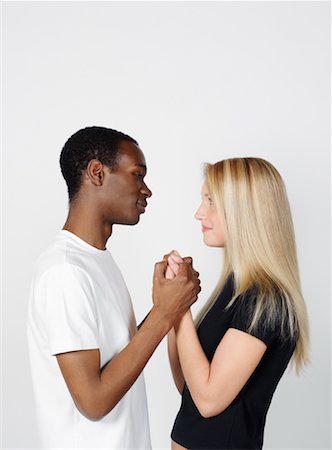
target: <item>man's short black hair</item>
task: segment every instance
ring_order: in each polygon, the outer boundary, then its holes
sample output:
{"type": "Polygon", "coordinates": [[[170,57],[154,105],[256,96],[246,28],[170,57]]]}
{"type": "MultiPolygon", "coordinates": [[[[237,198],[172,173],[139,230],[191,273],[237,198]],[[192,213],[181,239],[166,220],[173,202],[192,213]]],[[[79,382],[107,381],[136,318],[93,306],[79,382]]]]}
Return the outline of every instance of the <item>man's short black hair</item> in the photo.
{"type": "Polygon", "coordinates": [[[139,145],[134,139],[124,133],[104,127],[93,126],[87,127],[78,131],[69,138],[62,149],[60,157],[60,165],[62,174],[67,184],[69,199],[71,202],[79,190],[81,185],[81,177],[83,172],[87,167],[90,160],[95,159],[115,170],[117,163],[117,158],[119,150],[119,144],[123,141],[127,141],[139,145]]]}

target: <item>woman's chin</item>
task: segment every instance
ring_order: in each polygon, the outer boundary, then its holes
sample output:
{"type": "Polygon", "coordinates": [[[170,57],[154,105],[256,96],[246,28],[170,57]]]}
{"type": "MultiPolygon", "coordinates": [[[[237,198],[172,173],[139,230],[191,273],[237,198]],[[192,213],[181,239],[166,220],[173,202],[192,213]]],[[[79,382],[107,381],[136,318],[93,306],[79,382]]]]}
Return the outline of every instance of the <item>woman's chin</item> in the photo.
{"type": "Polygon", "coordinates": [[[224,243],[223,242],[215,241],[204,236],[203,239],[204,244],[209,247],[223,248],[224,247],[224,243]]]}

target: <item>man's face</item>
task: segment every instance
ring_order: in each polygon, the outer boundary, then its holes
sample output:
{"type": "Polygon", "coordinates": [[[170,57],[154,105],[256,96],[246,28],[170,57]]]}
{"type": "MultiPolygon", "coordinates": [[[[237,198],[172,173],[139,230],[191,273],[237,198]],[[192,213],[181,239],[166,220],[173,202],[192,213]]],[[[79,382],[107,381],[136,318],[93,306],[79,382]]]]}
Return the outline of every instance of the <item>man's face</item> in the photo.
{"type": "Polygon", "coordinates": [[[113,171],[106,167],[105,170],[105,177],[103,185],[103,195],[102,193],[103,210],[105,215],[104,219],[111,224],[122,224],[131,225],[136,224],[139,220],[140,214],[144,213],[147,202],[147,198],[151,197],[152,193],[146,185],[144,179],[147,170],[144,155],[138,146],[132,143],[123,140],[120,145],[117,161],[117,168],[113,171]]]}

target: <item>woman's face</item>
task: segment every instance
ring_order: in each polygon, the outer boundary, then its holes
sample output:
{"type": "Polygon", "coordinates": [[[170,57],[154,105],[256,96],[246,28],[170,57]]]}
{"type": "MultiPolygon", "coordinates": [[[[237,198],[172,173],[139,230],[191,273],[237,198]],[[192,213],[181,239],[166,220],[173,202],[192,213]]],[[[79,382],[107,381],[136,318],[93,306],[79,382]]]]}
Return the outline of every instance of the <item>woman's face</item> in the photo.
{"type": "Polygon", "coordinates": [[[208,191],[207,187],[206,182],[204,182],[201,193],[202,201],[200,206],[195,215],[196,219],[201,221],[204,242],[207,246],[216,247],[224,247],[225,243],[225,235],[224,228],[218,215],[214,200],[212,196],[208,191]]]}

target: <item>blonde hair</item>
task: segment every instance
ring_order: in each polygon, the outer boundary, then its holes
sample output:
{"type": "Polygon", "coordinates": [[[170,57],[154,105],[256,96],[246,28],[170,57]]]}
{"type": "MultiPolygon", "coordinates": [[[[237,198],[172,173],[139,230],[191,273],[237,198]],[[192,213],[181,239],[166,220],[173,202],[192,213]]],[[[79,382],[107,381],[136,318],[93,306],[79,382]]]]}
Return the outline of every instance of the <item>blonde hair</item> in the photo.
{"type": "Polygon", "coordinates": [[[272,164],[261,158],[248,158],[227,159],[205,167],[205,175],[207,187],[217,209],[220,218],[225,227],[225,246],[223,271],[215,289],[206,304],[199,313],[196,322],[197,327],[217,299],[230,274],[234,276],[234,294],[228,306],[232,305],[240,295],[252,288],[257,292],[257,299],[249,332],[256,327],[263,314],[268,323],[274,323],[277,319],[281,326],[281,337],[296,339],[296,346],[292,359],[298,373],[309,360],[309,328],[306,308],[301,291],[292,218],[286,191],[282,178],[272,164]]]}

